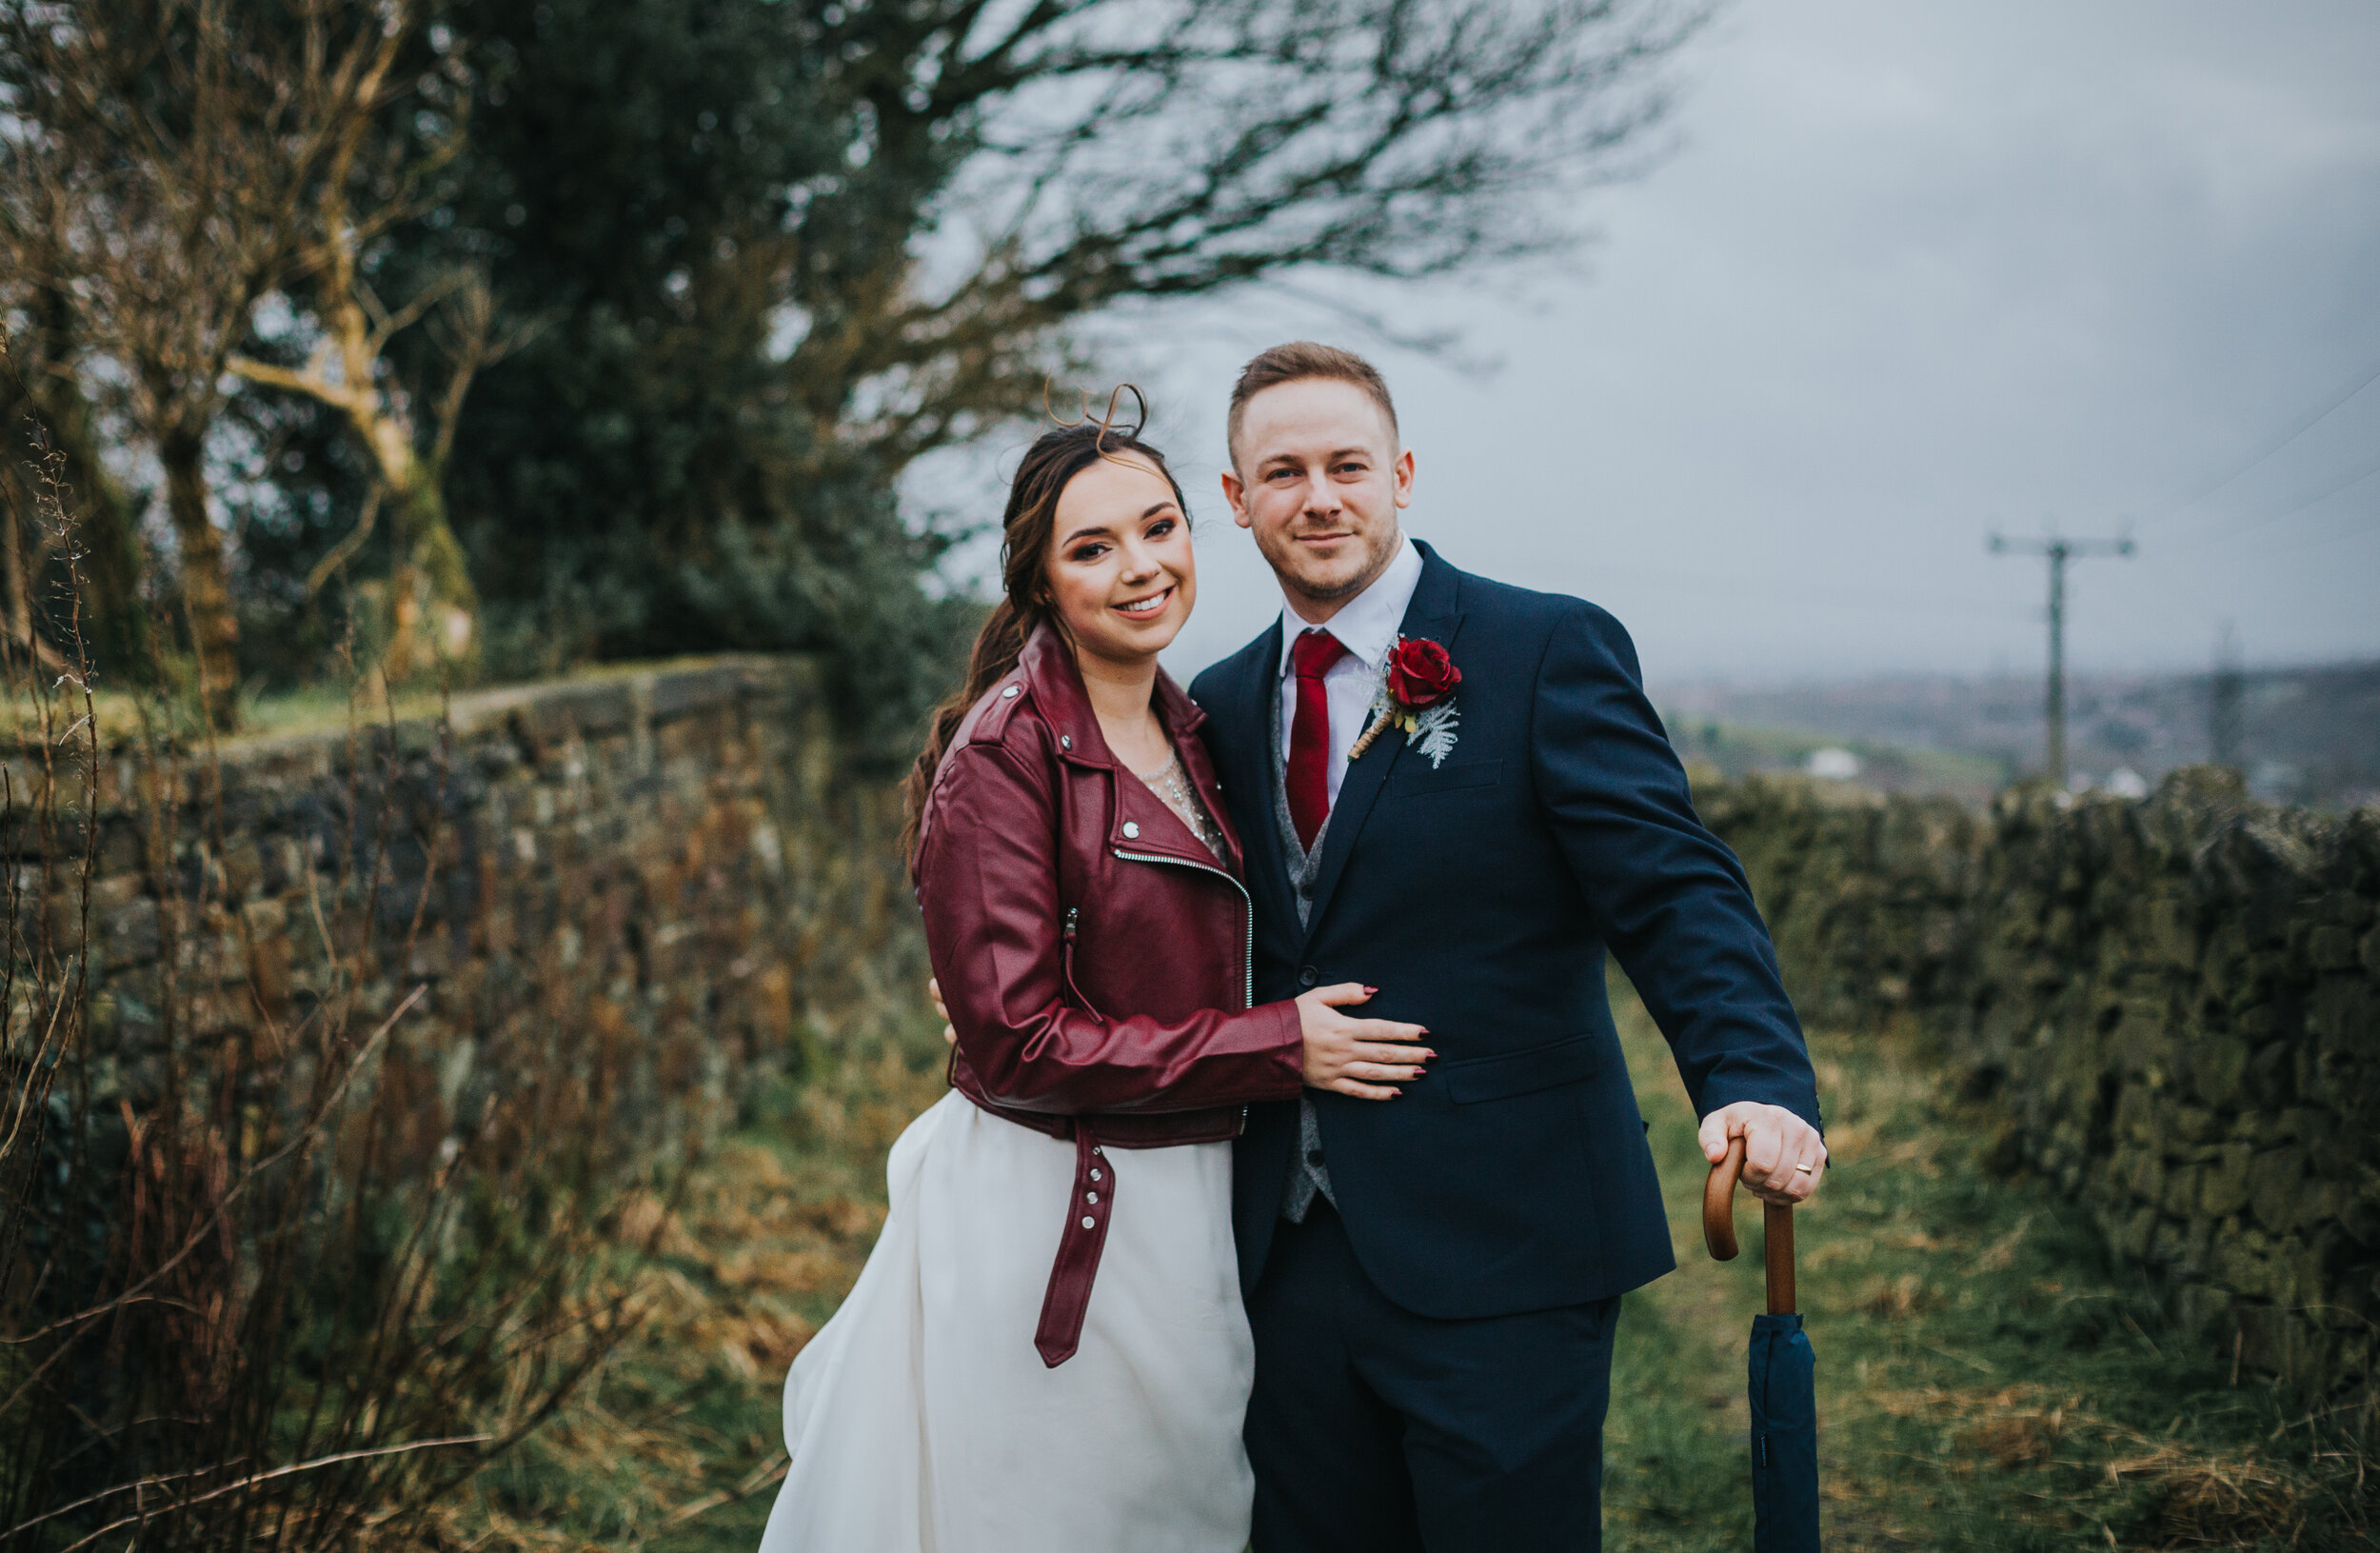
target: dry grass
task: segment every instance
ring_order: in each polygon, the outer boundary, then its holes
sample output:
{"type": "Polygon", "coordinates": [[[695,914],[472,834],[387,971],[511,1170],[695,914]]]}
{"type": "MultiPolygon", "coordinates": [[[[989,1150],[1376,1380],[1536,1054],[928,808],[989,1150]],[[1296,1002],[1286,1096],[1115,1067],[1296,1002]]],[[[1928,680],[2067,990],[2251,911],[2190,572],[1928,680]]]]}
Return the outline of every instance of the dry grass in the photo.
{"type": "Polygon", "coordinates": [[[622,1206],[623,1244],[651,1244],[654,1258],[640,1267],[624,1259],[621,1287],[644,1311],[635,1337],[619,1346],[553,1425],[445,1507],[435,1529],[439,1543],[478,1553],[554,1553],[584,1548],[714,1546],[749,1552],[783,1468],[778,1397],[789,1364],[855,1281],[883,1220],[883,1159],[902,1127],[942,1093],[937,1042],[864,1039],[801,1090],[764,1097],[753,1122],[695,1169],[672,1201],[643,1192],[622,1206]]]}

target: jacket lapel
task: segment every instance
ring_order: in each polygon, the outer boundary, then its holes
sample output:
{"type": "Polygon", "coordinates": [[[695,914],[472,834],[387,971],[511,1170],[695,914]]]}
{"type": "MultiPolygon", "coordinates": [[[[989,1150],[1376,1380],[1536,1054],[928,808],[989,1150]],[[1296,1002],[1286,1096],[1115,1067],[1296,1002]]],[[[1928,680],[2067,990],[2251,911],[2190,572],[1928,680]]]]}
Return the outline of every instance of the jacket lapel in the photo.
{"type": "Polygon", "coordinates": [[[1278,697],[1281,627],[1278,614],[1271,627],[1245,648],[1229,683],[1234,705],[1227,715],[1239,737],[1233,742],[1239,757],[1224,774],[1238,802],[1247,880],[1272,920],[1293,926],[1297,919],[1275,814],[1271,741],[1272,698],[1278,697]]]}
{"type": "MultiPolygon", "coordinates": [[[[1389,772],[1405,747],[1405,735],[1393,729],[1383,733],[1360,758],[1349,764],[1323,836],[1323,855],[1304,938],[1309,944],[1325,916],[1333,893],[1389,772]]],[[[1400,637],[1433,639],[1452,651],[1463,618],[1458,608],[1458,573],[1425,545],[1415,542],[1424,560],[1424,570],[1399,627],[1400,637]]]]}
{"type": "MultiPolygon", "coordinates": [[[[1220,862],[1169,806],[1118,759],[1104,738],[1070,647],[1046,623],[1029,638],[1019,664],[1033,692],[1037,710],[1058,740],[1057,759],[1064,766],[1094,774],[1107,784],[1108,848],[1148,851],[1206,866],[1220,862]]],[[[1195,780],[1207,769],[1194,734],[1203,716],[1160,668],[1155,692],[1159,720],[1177,746],[1194,747],[1183,757],[1186,773],[1195,780]]]]}

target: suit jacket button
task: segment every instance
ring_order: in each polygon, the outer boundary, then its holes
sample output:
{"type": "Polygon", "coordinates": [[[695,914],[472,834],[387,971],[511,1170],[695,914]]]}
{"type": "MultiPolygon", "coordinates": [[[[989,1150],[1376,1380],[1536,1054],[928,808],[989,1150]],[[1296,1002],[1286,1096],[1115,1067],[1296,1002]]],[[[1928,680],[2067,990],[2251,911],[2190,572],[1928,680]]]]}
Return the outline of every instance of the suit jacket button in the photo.
{"type": "Polygon", "coordinates": [[[1315,967],[1308,966],[1300,968],[1298,978],[1300,986],[1310,988],[1319,984],[1319,974],[1315,967]]]}

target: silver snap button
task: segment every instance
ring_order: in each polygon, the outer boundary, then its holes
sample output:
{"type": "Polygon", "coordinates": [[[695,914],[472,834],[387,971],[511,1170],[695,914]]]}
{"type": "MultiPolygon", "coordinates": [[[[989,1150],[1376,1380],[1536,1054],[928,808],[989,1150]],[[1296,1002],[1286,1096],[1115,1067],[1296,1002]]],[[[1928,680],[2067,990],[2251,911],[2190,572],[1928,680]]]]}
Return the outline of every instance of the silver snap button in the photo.
{"type": "Polygon", "coordinates": [[[1081,1228],[1089,1230],[1096,1228],[1096,1219],[1086,1215],[1081,1222],[1081,1228]]]}
{"type": "Polygon", "coordinates": [[[1070,736],[1065,735],[1061,735],[1060,742],[1062,749],[1070,750],[1072,747],[1070,736]]]}
{"type": "Polygon", "coordinates": [[[1123,825],[1121,831],[1127,840],[1137,839],[1140,834],[1140,828],[1137,822],[1126,821],[1123,825]]]}
{"type": "Polygon", "coordinates": [[[1001,693],[1003,699],[1013,698],[1019,694],[1019,687],[1013,685],[1003,687],[1001,693]]]}
{"type": "Polygon", "coordinates": [[[1103,1156],[1103,1147],[1100,1145],[1094,1145],[1091,1151],[1094,1156],[1103,1156]]]}
{"type": "Polygon", "coordinates": [[[1089,1173],[1090,1179],[1095,1182],[1099,1181],[1102,1179],[1102,1172],[1097,1168],[1093,1168],[1089,1173]]]}
{"type": "Polygon", "coordinates": [[[1091,1204],[1096,1205],[1099,1199],[1099,1194],[1095,1190],[1086,1192],[1086,1201],[1091,1204]]]}

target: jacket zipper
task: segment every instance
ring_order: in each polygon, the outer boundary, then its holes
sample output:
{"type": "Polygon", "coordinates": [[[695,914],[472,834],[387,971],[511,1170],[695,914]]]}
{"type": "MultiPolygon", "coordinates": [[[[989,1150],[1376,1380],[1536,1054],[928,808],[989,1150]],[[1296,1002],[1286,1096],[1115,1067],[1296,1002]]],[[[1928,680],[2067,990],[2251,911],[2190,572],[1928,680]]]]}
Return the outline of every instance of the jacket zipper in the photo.
{"type": "Polygon", "coordinates": [[[1253,1008],[1253,953],[1254,917],[1252,898],[1242,883],[1220,868],[1176,857],[1130,852],[1114,848],[1113,855],[1121,860],[1174,866],[1210,874],[1225,881],[1241,896],[1245,912],[1245,935],[1243,946],[1243,1011],[1253,1008]]]}
{"type": "Polygon", "coordinates": [[[1061,927],[1061,972],[1067,991],[1074,996],[1083,1011],[1098,1019],[1105,1019],[1081,992],[1074,975],[1080,911],[1079,906],[1069,906],[1066,911],[1061,927]]]}

